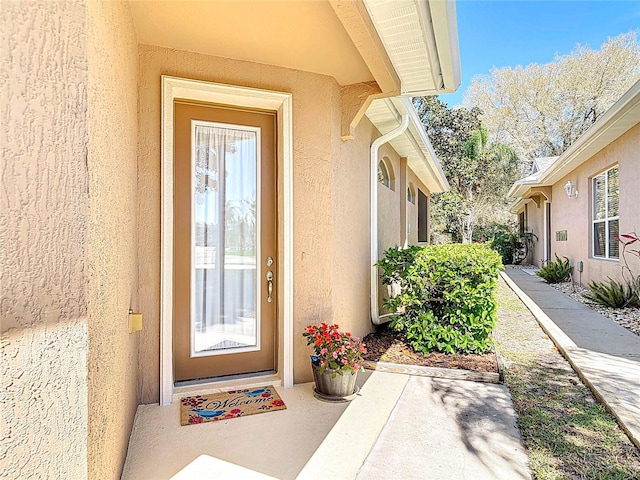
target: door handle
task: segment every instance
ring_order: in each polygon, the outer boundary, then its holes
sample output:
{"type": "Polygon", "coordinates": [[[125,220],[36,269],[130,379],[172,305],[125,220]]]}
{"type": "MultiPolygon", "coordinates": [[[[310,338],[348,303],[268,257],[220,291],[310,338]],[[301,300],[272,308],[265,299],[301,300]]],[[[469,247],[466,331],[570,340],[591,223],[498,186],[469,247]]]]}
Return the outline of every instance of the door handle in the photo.
{"type": "Polygon", "coordinates": [[[271,303],[273,299],[272,293],[273,295],[273,278],[274,276],[272,271],[268,271],[266,275],[267,283],[267,294],[268,292],[267,299],[267,303],[271,303]]]}

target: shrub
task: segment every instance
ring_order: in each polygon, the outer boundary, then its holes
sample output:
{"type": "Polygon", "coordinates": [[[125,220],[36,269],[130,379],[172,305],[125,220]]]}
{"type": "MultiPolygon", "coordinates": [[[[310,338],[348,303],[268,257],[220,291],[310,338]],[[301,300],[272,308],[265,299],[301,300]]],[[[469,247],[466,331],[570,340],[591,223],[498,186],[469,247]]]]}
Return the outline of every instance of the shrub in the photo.
{"type": "Polygon", "coordinates": [[[568,258],[566,257],[559,258],[556,253],[556,261],[550,262],[539,270],[536,275],[542,278],[549,283],[553,284],[570,280],[572,269],[568,258]]]}
{"type": "Polygon", "coordinates": [[[636,307],[640,307],[640,300],[639,296],[640,288],[640,275],[629,281],[618,282],[610,278],[607,281],[601,282],[594,281],[589,283],[590,292],[583,294],[584,298],[595,303],[614,308],[636,307]]]}
{"type": "Polygon", "coordinates": [[[412,347],[417,351],[425,353],[436,351],[448,353],[482,353],[492,346],[491,333],[497,321],[497,305],[494,294],[499,271],[502,267],[499,253],[482,244],[451,244],[409,248],[404,250],[388,249],[383,259],[377,264],[382,270],[383,283],[387,285],[400,284],[400,295],[385,299],[385,306],[399,315],[391,323],[392,328],[405,334],[412,347]]]}
{"type": "Polygon", "coordinates": [[[497,251],[501,256],[503,264],[512,264],[514,260],[514,255],[518,246],[519,242],[518,234],[514,233],[501,233],[494,236],[491,242],[491,248],[497,251]]]}
{"type": "Polygon", "coordinates": [[[628,282],[628,286],[634,291],[637,297],[640,298],[640,275],[636,276],[629,264],[628,255],[640,259],[640,237],[636,232],[631,232],[626,234],[622,234],[618,237],[618,241],[622,244],[622,277],[628,282]]]}

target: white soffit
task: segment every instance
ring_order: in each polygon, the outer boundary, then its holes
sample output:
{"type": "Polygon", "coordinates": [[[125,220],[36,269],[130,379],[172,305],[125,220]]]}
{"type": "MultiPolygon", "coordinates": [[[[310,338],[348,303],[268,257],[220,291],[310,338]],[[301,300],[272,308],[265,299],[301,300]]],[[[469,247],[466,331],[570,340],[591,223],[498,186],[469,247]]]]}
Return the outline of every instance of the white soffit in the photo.
{"type": "Polygon", "coordinates": [[[366,115],[378,130],[383,135],[394,129],[399,125],[403,114],[408,114],[410,119],[409,126],[405,132],[389,142],[395,151],[402,157],[406,157],[408,166],[432,193],[446,192],[450,187],[419,118],[410,100],[411,99],[395,97],[391,98],[374,100],[367,110],[366,115]]]}
{"type": "Polygon", "coordinates": [[[460,86],[460,61],[456,20],[455,3],[450,0],[363,0],[368,12],[401,82],[401,94],[416,96],[454,92],[460,86]]]}

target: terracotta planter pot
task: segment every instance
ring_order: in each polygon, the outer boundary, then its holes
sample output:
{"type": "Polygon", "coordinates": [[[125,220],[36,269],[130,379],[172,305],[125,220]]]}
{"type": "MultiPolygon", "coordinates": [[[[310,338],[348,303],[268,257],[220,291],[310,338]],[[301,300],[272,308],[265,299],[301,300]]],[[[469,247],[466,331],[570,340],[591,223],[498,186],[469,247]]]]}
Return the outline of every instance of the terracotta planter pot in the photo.
{"type": "Polygon", "coordinates": [[[334,397],[337,399],[344,399],[353,395],[356,391],[356,387],[357,372],[342,372],[343,374],[337,374],[333,376],[334,370],[327,368],[321,375],[319,372],[320,366],[312,363],[313,374],[317,393],[327,397],[334,397]]]}

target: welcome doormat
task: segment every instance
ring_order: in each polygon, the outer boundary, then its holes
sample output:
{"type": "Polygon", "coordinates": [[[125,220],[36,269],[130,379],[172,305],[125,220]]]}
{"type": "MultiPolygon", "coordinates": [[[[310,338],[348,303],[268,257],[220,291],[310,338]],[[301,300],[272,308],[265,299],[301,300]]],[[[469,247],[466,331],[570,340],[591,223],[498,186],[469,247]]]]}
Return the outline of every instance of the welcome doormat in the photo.
{"type": "Polygon", "coordinates": [[[286,409],[286,405],[272,386],[265,386],[251,389],[236,390],[211,394],[186,397],[181,399],[180,412],[180,425],[185,425],[216,421],[278,410],[286,409]]]}

